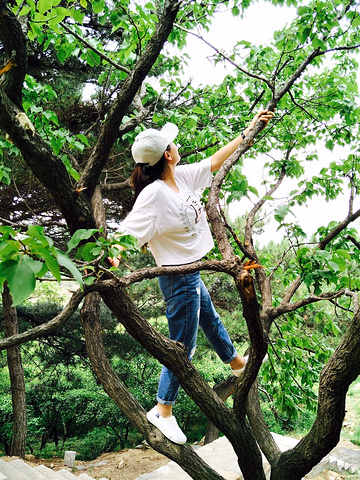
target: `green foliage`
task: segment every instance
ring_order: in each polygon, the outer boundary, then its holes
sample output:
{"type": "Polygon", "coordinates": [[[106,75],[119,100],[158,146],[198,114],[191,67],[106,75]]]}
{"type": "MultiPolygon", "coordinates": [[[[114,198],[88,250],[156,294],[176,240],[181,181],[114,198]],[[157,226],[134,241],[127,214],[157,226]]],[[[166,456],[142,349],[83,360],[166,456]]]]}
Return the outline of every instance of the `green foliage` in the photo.
{"type": "MultiPolygon", "coordinates": [[[[91,262],[97,258],[104,261],[108,256],[115,257],[125,254],[119,250],[118,245],[125,247],[130,252],[136,252],[137,239],[129,235],[125,235],[110,239],[98,235],[99,231],[95,229],[81,229],[75,232],[68,243],[67,255],[55,247],[51,238],[44,234],[44,227],[30,225],[27,230],[26,235],[15,230],[11,227],[4,226],[0,227],[0,285],[7,281],[13,300],[13,306],[18,305],[34,293],[37,278],[41,278],[50,273],[59,283],[61,279],[61,271],[64,267],[82,288],[82,274],[68,254],[86,240],[92,237],[94,241],[83,244],[77,251],[76,259],[91,262]]],[[[90,275],[85,279],[85,283],[90,284],[95,280],[95,276],[90,275]]],[[[95,271],[96,266],[85,266],[88,271],[95,271]]]]}
{"type": "Polygon", "coordinates": [[[12,420],[12,402],[10,388],[10,383],[7,370],[4,366],[0,355],[0,390],[2,393],[0,396],[0,456],[9,454],[10,448],[12,429],[11,418],[12,420]]]}
{"type": "Polygon", "coordinates": [[[44,228],[39,226],[34,226],[30,225],[27,230],[26,235],[20,233],[20,229],[16,231],[12,227],[0,226],[0,285],[7,281],[13,300],[13,305],[19,305],[34,292],[36,280],[36,277],[40,278],[49,273],[54,276],[57,281],[61,281],[61,275],[60,268],[63,267],[82,285],[82,278],[80,272],[70,258],[54,246],[52,239],[44,234],[44,228]]]}

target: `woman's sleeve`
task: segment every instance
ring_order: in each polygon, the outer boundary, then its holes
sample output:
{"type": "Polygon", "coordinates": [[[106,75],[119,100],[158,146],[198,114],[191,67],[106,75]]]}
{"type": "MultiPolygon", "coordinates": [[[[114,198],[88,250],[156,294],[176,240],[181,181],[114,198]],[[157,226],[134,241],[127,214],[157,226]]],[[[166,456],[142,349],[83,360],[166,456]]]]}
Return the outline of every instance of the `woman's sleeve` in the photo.
{"type": "Polygon", "coordinates": [[[139,196],[133,208],[126,218],[121,222],[117,234],[129,234],[135,236],[139,242],[139,246],[146,244],[152,237],[158,233],[157,229],[156,212],[151,206],[152,202],[148,199],[146,201],[139,196]]]}
{"type": "Polygon", "coordinates": [[[183,165],[176,167],[176,175],[182,178],[193,191],[195,191],[201,188],[210,187],[212,179],[211,164],[211,156],[197,163],[185,165],[183,165]]]}

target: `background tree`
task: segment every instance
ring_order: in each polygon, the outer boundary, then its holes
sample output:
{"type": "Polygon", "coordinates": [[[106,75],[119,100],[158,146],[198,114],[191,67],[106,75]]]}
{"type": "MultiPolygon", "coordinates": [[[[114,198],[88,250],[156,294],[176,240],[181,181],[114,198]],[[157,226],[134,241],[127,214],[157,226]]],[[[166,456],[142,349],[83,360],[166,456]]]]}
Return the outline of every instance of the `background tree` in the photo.
{"type": "Polygon", "coordinates": [[[46,0],[10,6],[0,0],[0,34],[4,56],[0,101],[2,111],[0,126],[14,144],[4,137],[2,144],[6,151],[2,177],[10,185],[10,167],[21,160],[50,195],[59,219],[53,240],[43,226],[27,227],[20,238],[10,215],[4,215],[8,226],[1,227],[2,241],[0,277],[7,280],[16,305],[33,291],[35,279],[49,272],[58,279],[64,267],[82,283],[79,271],[63,251],[70,236],[67,254],[80,244],[77,259],[86,261],[86,288],[75,293],[66,308],[48,323],[0,342],[2,349],[45,334],[67,321],[85,296],[81,319],[91,364],[105,390],[155,449],[175,460],[193,479],[221,479],[188,446],[173,445],[146,421],[145,411],[112,369],[103,348],[99,312],[100,296],[131,335],[157,359],[175,372],[185,390],[211,422],[227,436],[235,451],[245,479],[265,479],[256,439],[272,466],[271,479],[302,478],[338,441],[343,418],[346,390],[359,373],[359,315],[356,285],[349,274],[359,254],[357,238],[346,230],[360,215],[353,207],[358,185],[357,144],[359,111],[355,101],[356,86],[353,53],[358,49],[360,20],[355,1],[326,3],[315,1],[305,5],[296,2],[297,16],[290,27],[274,34],[273,44],[261,48],[240,42],[229,55],[214,49],[219,58],[232,62],[237,72],[216,88],[196,88],[181,82],[181,61],[163,48],[167,40],[180,49],[185,43],[187,32],[199,25],[209,29],[211,17],[222,4],[231,7],[234,15],[240,15],[240,2],[184,2],[168,0],[139,5],[125,0],[113,5],[95,1],[63,6],[46,0]],[[132,204],[127,195],[120,197],[119,205],[114,207],[115,189],[123,191],[128,187],[129,147],[140,125],[160,125],[170,120],[184,128],[179,139],[185,150],[195,153],[192,161],[209,154],[224,139],[241,130],[260,103],[277,111],[277,120],[263,136],[258,124],[215,176],[206,200],[206,210],[218,245],[213,259],[176,269],[146,268],[118,278],[96,259],[106,257],[112,241],[106,239],[107,223],[126,213],[132,204]],[[250,360],[244,377],[233,385],[233,409],[225,405],[222,392],[215,393],[187,358],[183,349],[166,338],[147,322],[124,288],[149,276],[202,269],[226,272],[234,279],[248,331],[250,360]],[[259,413],[255,380],[269,342],[270,331],[276,320],[318,302],[330,300],[342,305],[351,297],[347,331],[320,375],[317,418],[308,434],[291,450],[280,454],[259,413]],[[255,268],[257,294],[251,270],[262,264],[253,240],[253,221],[286,178],[299,178],[304,171],[298,156],[323,138],[328,148],[351,143],[355,153],[321,171],[317,177],[299,182],[299,187],[275,212],[275,218],[283,225],[293,204],[304,204],[316,192],[333,199],[347,181],[349,186],[349,210],[342,223],[321,227],[313,244],[303,244],[301,228],[287,224],[290,247],[297,255],[287,264],[285,255],[270,270],[255,268]],[[87,119],[50,110],[37,106],[32,89],[50,92],[46,76],[26,77],[23,102],[20,97],[25,73],[25,37],[21,35],[19,17],[27,35],[27,44],[56,54],[58,62],[85,68],[72,86],[76,91],[85,80],[98,86],[97,116],[87,108],[80,109],[87,119]],[[258,191],[248,185],[241,171],[243,153],[251,154],[276,148],[278,158],[268,164],[271,179],[263,196],[259,196],[247,218],[243,234],[234,231],[218,209],[223,184],[228,191],[227,202],[258,191]],[[279,298],[273,298],[272,285],[282,270],[284,290],[279,298]],[[128,168],[116,166],[121,158],[128,168]],[[109,195],[109,200],[101,198],[101,190],[109,195]],[[111,40],[108,50],[103,38],[111,40]],[[247,55],[242,61],[244,45],[247,55]],[[246,412],[252,427],[246,422],[246,412]]]}

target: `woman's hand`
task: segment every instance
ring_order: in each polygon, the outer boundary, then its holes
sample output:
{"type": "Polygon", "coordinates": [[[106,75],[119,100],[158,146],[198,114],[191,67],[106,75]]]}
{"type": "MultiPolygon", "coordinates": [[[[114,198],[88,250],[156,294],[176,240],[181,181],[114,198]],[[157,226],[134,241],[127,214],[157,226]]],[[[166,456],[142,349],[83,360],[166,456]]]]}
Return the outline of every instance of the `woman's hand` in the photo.
{"type": "Polygon", "coordinates": [[[255,115],[250,124],[248,128],[248,130],[252,129],[259,120],[263,122],[263,124],[261,130],[263,130],[267,126],[269,121],[271,120],[274,115],[274,112],[269,110],[262,110],[262,111],[255,115]]]}
{"type": "Polygon", "coordinates": [[[118,268],[120,263],[120,261],[118,257],[114,258],[108,257],[108,260],[110,264],[116,268],[118,268]]]}
{"type": "MultiPolygon", "coordinates": [[[[118,268],[120,264],[120,254],[116,257],[108,257],[108,260],[110,264],[116,268],[118,268]]],[[[120,252],[125,250],[125,247],[122,246],[117,244],[116,246],[115,244],[115,248],[119,250],[120,252]]]]}
{"type": "Polygon", "coordinates": [[[263,122],[261,130],[265,128],[270,120],[273,116],[274,112],[267,110],[262,110],[253,118],[249,126],[235,139],[217,151],[211,158],[211,171],[213,172],[219,169],[224,162],[236,149],[245,138],[245,137],[249,132],[255,125],[259,120],[263,122]]]}

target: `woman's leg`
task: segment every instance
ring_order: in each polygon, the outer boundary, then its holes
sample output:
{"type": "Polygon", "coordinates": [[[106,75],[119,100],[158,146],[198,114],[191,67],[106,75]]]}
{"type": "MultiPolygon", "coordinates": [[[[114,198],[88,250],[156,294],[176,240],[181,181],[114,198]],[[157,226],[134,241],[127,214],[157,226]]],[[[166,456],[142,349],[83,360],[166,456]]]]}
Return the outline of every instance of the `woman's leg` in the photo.
{"type": "Polygon", "coordinates": [[[207,338],[222,361],[230,365],[235,370],[241,369],[245,364],[243,357],[240,357],[233,345],[228,333],[218,315],[213,304],[209,293],[201,279],[200,281],[200,304],[201,306],[199,323],[207,338]]]}
{"type": "MultiPolygon", "coordinates": [[[[179,275],[168,277],[159,277],[159,281],[167,306],[166,312],[169,328],[169,335],[170,339],[181,342],[188,350],[188,358],[192,359],[196,346],[200,307],[200,275],[197,271],[195,274],[179,275]]],[[[157,399],[160,404],[167,405],[173,405],[177,397],[179,388],[179,383],[175,375],[167,367],[163,366],[160,377],[157,399]]]]}
{"type": "MultiPolygon", "coordinates": [[[[192,359],[196,346],[198,328],[200,311],[200,272],[194,274],[184,275],[179,275],[168,277],[159,277],[159,283],[164,296],[167,306],[166,314],[168,322],[170,339],[183,343],[188,350],[188,358],[192,359]]],[[[148,420],[156,426],[168,438],[176,443],[182,444],[186,442],[186,437],[178,426],[175,418],[172,414],[172,405],[174,404],[178,394],[180,384],[176,376],[167,367],[163,366],[160,377],[157,396],[158,404],[147,415],[148,420]]]]}

